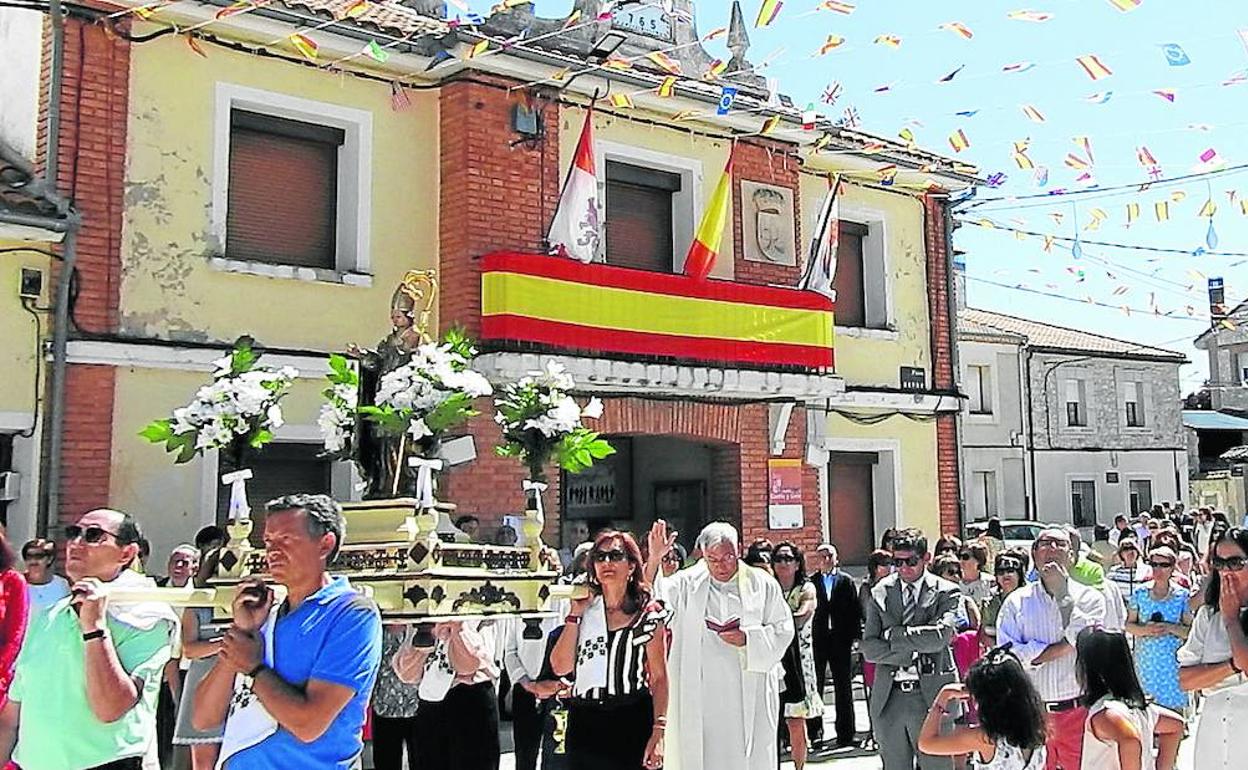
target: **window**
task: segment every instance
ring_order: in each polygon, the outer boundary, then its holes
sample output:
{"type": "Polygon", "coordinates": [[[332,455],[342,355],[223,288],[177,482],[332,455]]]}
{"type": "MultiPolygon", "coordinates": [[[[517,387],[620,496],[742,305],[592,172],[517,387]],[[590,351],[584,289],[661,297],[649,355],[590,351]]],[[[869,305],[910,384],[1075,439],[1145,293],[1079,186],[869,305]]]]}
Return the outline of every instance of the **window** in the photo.
{"type": "Polygon", "coordinates": [[[875,498],[874,489],[876,468],[879,462],[879,454],[872,452],[833,452],[829,454],[828,475],[828,522],[830,538],[836,544],[846,563],[863,564],[877,541],[875,534],[875,498]]]}
{"type": "Polygon", "coordinates": [[[1125,382],[1123,386],[1123,395],[1126,423],[1127,427],[1145,427],[1144,391],[1144,382],[1125,382]]]}
{"type": "Polygon", "coordinates": [[[996,475],[995,471],[973,471],[971,488],[970,492],[972,496],[971,502],[973,518],[978,519],[987,518],[998,514],[997,498],[996,475]]]}
{"type": "Polygon", "coordinates": [[[967,370],[967,379],[966,386],[969,397],[969,408],[971,414],[991,415],[993,411],[992,400],[991,367],[987,365],[968,365],[967,370]]]}
{"type": "MultiPolygon", "coordinates": [[[[313,494],[331,494],[332,460],[321,456],[323,448],[320,444],[278,441],[267,445],[263,451],[247,459],[245,465],[254,471],[254,477],[248,483],[248,496],[254,523],[252,539],[258,543],[263,533],[264,503],[284,495],[300,493],[313,494]]],[[[217,492],[217,520],[223,523],[229,507],[229,487],[219,486],[217,492]]],[[[233,470],[232,463],[224,454],[220,456],[219,476],[233,470]]]]}
{"type": "Polygon", "coordinates": [[[867,295],[865,283],[865,263],[864,241],[869,231],[867,225],[841,220],[839,224],[836,271],[834,276],[833,287],[836,293],[835,310],[835,323],[840,326],[851,327],[867,327],[867,295]]]}
{"type": "Polygon", "coordinates": [[[215,112],[212,187],[212,230],[216,253],[210,263],[215,269],[277,277],[357,283],[370,271],[371,173],[371,112],[225,83],[217,83],[215,112]]]}
{"type": "Polygon", "coordinates": [[[1081,379],[1068,379],[1065,386],[1065,398],[1066,424],[1070,427],[1087,427],[1086,382],[1081,379]]]}
{"type": "Polygon", "coordinates": [[[637,166],[616,161],[607,161],[606,169],[606,262],[611,265],[658,272],[672,272],[674,267],[673,198],[681,190],[682,180],[679,174],[637,166]]]}
{"type": "Polygon", "coordinates": [[[1132,515],[1149,511],[1152,507],[1152,493],[1151,480],[1145,479],[1138,479],[1134,480],[1129,480],[1129,498],[1130,508],[1132,515]]]}
{"type": "Polygon", "coordinates": [[[1076,527],[1084,527],[1093,526],[1096,522],[1096,490],[1094,481],[1077,480],[1071,482],[1071,509],[1073,522],[1076,527]]]}
{"type": "Polygon", "coordinates": [[[343,130],[234,109],[231,118],[226,254],[236,259],[332,270],[336,263],[336,243],[338,152],[344,140],[343,130]]]}

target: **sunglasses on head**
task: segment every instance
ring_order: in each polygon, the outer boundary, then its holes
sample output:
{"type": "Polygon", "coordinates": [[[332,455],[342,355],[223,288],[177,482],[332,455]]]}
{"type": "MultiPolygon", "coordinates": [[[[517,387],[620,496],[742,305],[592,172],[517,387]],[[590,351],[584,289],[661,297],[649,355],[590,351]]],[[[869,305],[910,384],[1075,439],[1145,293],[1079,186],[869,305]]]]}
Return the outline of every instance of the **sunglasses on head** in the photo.
{"type": "Polygon", "coordinates": [[[904,557],[894,556],[892,562],[895,566],[903,566],[914,567],[919,565],[922,561],[922,557],[916,554],[908,557],[904,557]]]}
{"type": "Polygon", "coordinates": [[[593,560],[600,563],[611,562],[623,562],[628,560],[628,555],[625,551],[618,549],[611,550],[598,550],[593,553],[593,560]]]}
{"type": "Polygon", "coordinates": [[[95,525],[84,527],[75,524],[66,526],[64,530],[66,540],[70,542],[81,538],[84,543],[91,544],[97,544],[103,541],[106,537],[117,538],[116,534],[95,525]]]}
{"type": "Polygon", "coordinates": [[[1237,572],[1243,570],[1248,564],[1248,558],[1240,556],[1227,558],[1212,556],[1210,559],[1210,564],[1215,570],[1237,572]]]}

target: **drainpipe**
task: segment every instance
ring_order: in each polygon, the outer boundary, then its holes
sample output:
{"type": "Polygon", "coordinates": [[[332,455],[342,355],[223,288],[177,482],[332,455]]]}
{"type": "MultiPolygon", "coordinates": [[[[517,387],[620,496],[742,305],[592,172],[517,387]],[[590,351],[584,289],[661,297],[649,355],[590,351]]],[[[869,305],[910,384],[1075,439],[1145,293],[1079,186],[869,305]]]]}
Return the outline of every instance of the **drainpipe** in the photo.
{"type": "MultiPolygon", "coordinates": [[[[70,289],[76,266],[77,223],[73,224],[64,241],[56,294],[51,355],[52,365],[50,378],[49,437],[45,466],[41,481],[43,492],[36,518],[36,535],[46,538],[51,522],[59,514],[59,491],[61,482],[64,427],[65,383],[67,372],[67,352],[70,294],[70,289]]],[[[63,76],[64,18],[60,0],[50,0],[51,52],[49,70],[47,143],[45,177],[50,191],[57,192],[60,110],[63,76]]]]}
{"type": "MultiPolygon", "coordinates": [[[[944,242],[947,262],[946,277],[946,301],[949,320],[951,379],[955,390],[960,393],[960,359],[957,334],[958,324],[957,314],[956,277],[952,267],[954,222],[950,205],[947,199],[941,206],[944,229],[944,242]]],[[[957,510],[959,530],[965,525],[965,494],[963,468],[964,446],[961,400],[957,402],[959,407],[955,414],[955,459],[958,485],[957,510]]]]}

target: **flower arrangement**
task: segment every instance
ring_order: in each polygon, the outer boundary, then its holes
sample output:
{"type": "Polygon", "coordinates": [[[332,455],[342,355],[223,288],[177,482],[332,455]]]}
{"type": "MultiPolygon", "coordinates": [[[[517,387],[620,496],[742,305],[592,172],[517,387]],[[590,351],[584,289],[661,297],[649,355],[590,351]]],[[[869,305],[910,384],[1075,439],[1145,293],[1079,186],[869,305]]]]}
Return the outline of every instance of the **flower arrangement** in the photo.
{"type": "Polygon", "coordinates": [[[478,413],[471,407],[474,399],[492,394],[493,388],[483,375],[471,368],[471,363],[476,354],[475,348],[462,332],[452,329],[441,343],[425,343],[415,348],[408,362],[382,375],[373,404],[357,407],[358,413],[377,425],[382,434],[428,444],[437,441],[446,430],[464,423],[478,413]]]}
{"type": "Polygon", "coordinates": [[[560,362],[549,361],[542,373],[528,376],[504,387],[495,403],[497,409],[494,421],[502,428],[504,443],[495,450],[502,456],[518,457],[528,468],[531,482],[545,482],[545,465],[553,459],[560,468],[572,473],[579,472],[593,465],[595,461],[613,454],[615,449],[597,433],[584,426],[582,420],[586,418],[594,419],[602,416],[603,404],[597,397],[591,398],[583,408],[569,394],[575,383],[560,362]]]}
{"type": "Polygon", "coordinates": [[[355,423],[359,394],[359,374],[344,355],[334,354],[329,359],[330,372],[327,376],[330,385],[321,392],[325,399],[318,416],[318,425],[321,430],[325,451],[334,456],[347,456],[352,450],[355,439],[355,423]]]}
{"type": "Polygon", "coordinates": [[[279,402],[289,391],[298,372],[290,366],[277,369],[259,367],[257,363],[261,356],[253,347],[254,341],[249,337],[241,337],[235,344],[231,354],[214,362],[213,382],[200,388],[188,405],[175,409],[171,417],[157,420],[147,425],[139,435],[153,443],[164,444],[167,452],[176,453],[175,464],[185,463],[206,450],[219,450],[229,453],[237,467],[242,467],[242,457],[247,448],[258,449],[273,440],[275,430],[284,423],[279,402]]]}

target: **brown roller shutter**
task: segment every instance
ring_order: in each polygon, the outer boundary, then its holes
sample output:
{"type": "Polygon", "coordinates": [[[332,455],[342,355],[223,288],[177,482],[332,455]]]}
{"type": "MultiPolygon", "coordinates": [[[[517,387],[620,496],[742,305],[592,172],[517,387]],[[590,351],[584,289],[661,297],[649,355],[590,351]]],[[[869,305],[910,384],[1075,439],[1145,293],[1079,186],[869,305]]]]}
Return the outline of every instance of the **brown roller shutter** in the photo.
{"type": "Polygon", "coordinates": [[[672,193],[680,189],[680,179],[678,175],[613,162],[607,164],[606,262],[611,265],[658,272],[672,273],[673,269],[673,242],[672,193]]]}
{"type": "Polygon", "coordinates": [[[877,457],[874,453],[831,453],[828,469],[829,517],[829,533],[831,541],[837,547],[842,563],[858,565],[864,564],[875,543],[873,497],[873,470],[877,457]]]}
{"type": "Polygon", "coordinates": [[[338,152],[344,138],[342,130],[235,110],[232,116],[230,148],[226,256],[233,259],[329,269],[336,266],[338,152]]]}
{"type": "Polygon", "coordinates": [[[837,253],[837,265],[833,283],[836,294],[834,317],[836,325],[846,327],[866,327],[865,311],[863,241],[868,231],[866,226],[853,222],[841,221],[839,225],[839,237],[837,253]]]}

